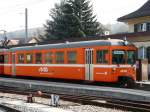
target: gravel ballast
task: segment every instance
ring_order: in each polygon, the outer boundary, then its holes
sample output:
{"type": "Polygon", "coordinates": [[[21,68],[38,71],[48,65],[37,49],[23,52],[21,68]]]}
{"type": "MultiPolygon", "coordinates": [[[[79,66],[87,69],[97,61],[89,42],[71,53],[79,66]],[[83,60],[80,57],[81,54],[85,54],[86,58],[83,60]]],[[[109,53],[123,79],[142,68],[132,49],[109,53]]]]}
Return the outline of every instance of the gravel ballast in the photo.
{"type": "Polygon", "coordinates": [[[54,107],[50,106],[50,101],[51,103],[50,99],[45,98],[37,97],[34,98],[36,103],[26,103],[27,97],[26,95],[11,94],[7,93],[0,93],[0,103],[6,106],[8,106],[14,108],[23,112],[52,112],[50,111],[55,112],[128,112],[130,111],[126,111],[115,109],[101,107],[90,105],[82,105],[78,103],[68,102],[70,101],[64,101],[60,100],[60,106],[56,108],[57,107],[54,107]]]}

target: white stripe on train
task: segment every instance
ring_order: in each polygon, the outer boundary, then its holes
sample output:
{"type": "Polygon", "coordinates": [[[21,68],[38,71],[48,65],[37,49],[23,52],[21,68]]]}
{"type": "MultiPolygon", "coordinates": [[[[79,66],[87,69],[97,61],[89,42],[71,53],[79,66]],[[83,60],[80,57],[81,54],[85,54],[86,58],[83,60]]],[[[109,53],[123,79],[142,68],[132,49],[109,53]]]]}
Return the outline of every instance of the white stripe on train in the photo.
{"type": "MultiPolygon", "coordinates": [[[[36,66],[36,67],[40,66],[55,67],[85,67],[86,64],[13,64],[18,67],[19,66],[36,66]]],[[[93,64],[93,67],[96,68],[128,68],[133,66],[130,65],[101,65],[93,64]]],[[[0,66],[12,66],[12,64],[0,64],[0,66]]],[[[136,65],[133,65],[134,68],[136,65]]]]}

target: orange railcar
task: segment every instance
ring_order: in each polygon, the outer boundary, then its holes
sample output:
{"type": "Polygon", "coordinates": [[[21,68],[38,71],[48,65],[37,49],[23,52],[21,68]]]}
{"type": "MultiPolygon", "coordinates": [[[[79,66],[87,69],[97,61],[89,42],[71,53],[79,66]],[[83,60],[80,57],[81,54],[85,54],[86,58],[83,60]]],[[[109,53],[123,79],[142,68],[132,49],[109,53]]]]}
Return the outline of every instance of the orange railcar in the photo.
{"type": "Polygon", "coordinates": [[[129,85],[136,80],[136,69],[135,65],[136,53],[136,47],[129,43],[123,40],[109,39],[111,40],[99,40],[89,41],[75,42],[71,42],[55,44],[40,45],[32,46],[27,46],[17,47],[6,50],[0,50],[0,73],[5,75],[22,76],[42,77],[67,79],[80,80],[96,81],[105,82],[120,82],[125,85],[129,85]]]}

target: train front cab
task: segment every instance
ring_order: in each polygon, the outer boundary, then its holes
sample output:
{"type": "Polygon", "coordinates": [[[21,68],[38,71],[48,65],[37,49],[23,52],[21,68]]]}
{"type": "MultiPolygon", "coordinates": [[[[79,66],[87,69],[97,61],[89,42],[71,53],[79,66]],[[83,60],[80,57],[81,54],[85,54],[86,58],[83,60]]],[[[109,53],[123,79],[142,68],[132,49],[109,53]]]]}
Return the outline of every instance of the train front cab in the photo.
{"type": "Polygon", "coordinates": [[[98,47],[87,49],[85,51],[85,80],[95,81],[102,82],[109,82],[118,83],[122,85],[123,86],[129,86],[133,85],[136,79],[136,69],[135,65],[136,57],[136,48],[133,46],[115,46],[107,47],[109,46],[106,46],[102,47],[98,47]]]}
{"type": "Polygon", "coordinates": [[[114,76],[114,81],[118,81],[117,82],[124,87],[130,87],[134,86],[136,78],[136,64],[135,66],[136,60],[136,49],[137,51],[136,47],[132,46],[120,46],[119,48],[115,47],[112,47],[111,52],[111,64],[113,65],[112,70],[112,76],[114,76]]]}

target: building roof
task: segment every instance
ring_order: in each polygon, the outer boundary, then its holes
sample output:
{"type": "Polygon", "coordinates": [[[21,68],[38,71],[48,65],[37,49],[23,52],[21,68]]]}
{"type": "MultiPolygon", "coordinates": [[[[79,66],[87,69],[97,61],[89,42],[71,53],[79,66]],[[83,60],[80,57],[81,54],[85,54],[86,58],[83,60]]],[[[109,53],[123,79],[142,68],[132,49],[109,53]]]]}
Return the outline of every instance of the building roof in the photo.
{"type": "MultiPolygon", "coordinates": [[[[134,40],[133,38],[137,38],[144,37],[142,38],[146,37],[149,42],[150,40],[150,31],[145,31],[147,32],[140,32],[124,33],[117,34],[107,35],[102,35],[93,37],[81,38],[72,38],[56,39],[48,40],[44,42],[34,43],[21,44],[17,45],[12,45],[8,46],[9,50],[11,48],[22,47],[27,46],[25,47],[30,46],[42,45],[53,44],[64,43],[69,42],[69,43],[81,41],[90,41],[103,40],[101,39],[106,40],[110,39],[108,38],[115,39],[123,39],[127,38],[127,40],[130,40],[131,38],[131,42],[145,42],[145,40],[141,41],[142,40],[136,40],[138,39],[134,40]]],[[[0,46],[0,50],[2,48],[6,48],[4,46],[0,46]]]]}
{"type": "MultiPolygon", "coordinates": [[[[124,39],[125,37],[129,38],[136,37],[142,37],[140,36],[144,37],[148,37],[146,36],[150,37],[150,31],[147,31],[143,32],[139,32],[125,33],[115,34],[103,36],[101,36],[101,38],[105,38],[118,39],[124,39]]],[[[135,41],[137,41],[136,39],[135,41]]],[[[140,41],[140,40],[139,39],[139,41],[140,41]]]]}
{"type": "Polygon", "coordinates": [[[17,45],[19,42],[19,40],[17,40],[13,39],[9,41],[7,45],[17,45]]]}
{"type": "Polygon", "coordinates": [[[150,0],[148,0],[142,7],[135,11],[131,13],[126,15],[119,18],[118,17],[118,21],[122,22],[123,21],[130,19],[142,17],[146,16],[150,16],[150,0]]]}

